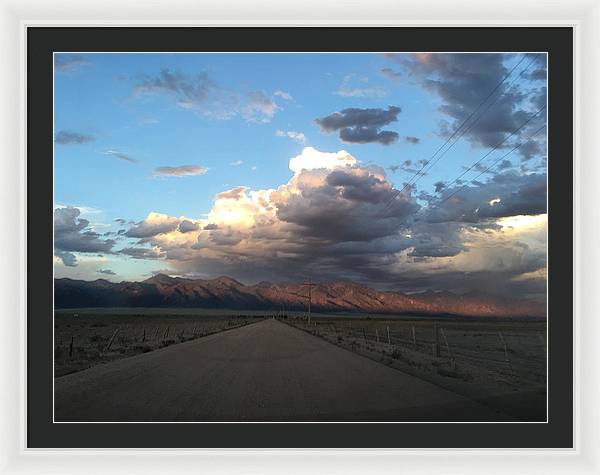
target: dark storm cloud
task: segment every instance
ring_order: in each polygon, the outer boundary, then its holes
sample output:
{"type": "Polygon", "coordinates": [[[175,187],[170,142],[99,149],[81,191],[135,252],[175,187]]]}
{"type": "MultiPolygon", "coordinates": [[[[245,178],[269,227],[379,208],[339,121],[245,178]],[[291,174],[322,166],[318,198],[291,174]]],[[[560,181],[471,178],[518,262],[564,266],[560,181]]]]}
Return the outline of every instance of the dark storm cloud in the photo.
{"type": "MultiPolygon", "coordinates": [[[[522,75],[524,79],[528,71],[536,71],[545,61],[544,55],[528,55],[521,64],[505,82],[501,88],[479,111],[473,120],[467,120],[472,113],[510,71],[504,64],[510,55],[495,54],[440,54],[388,55],[388,57],[402,65],[420,85],[439,96],[444,101],[439,110],[452,121],[441,124],[442,135],[449,137],[467,119],[465,138],[475,146],[492,147],[498,144],[509,134],[518,128],[533,112],[527,108],[529,94],[518,75],[532,62],[529,69],[522,75]]],[[[534,123],[520,131],[524,135],[534,128],[534,123]]]]}
{"type": "Polygon", "coordinates": [[[64,145],[76,145],[88,143],[93,141],[96,139],[93,135],[75,132],[69,131],[61,131],[56,134],[55,141],[57,144],[64,145]]]}
{"type": "Polygon", "coordinates": [[[84,66],[91,64],[89,60],[84,57],[80,55],[74,55],[56,54],[54,62],[55,70],[63,73],[76,71],[77,70],[84,66]]]}
{"type": "Polygon", "coordinates": [[[241,232],[229,229],[222,230],[220,229],[211,231],[209,239],[215,244],[219,246],[235,246],[243,240],[244,236],[241,232]]]}
{"type": "Polygon", "coordinates": [[[153,248],[133,247],[123,248],[120,252],[122,254],[127,255],[135,259],[158,259],[164,257],[164,253],[153,248]]]}
{"type": "Polygon", "coordinates": [[[54,244],[56,256],[62,259],[66,266],[76,266],[76,259],[72,252],[95,253],[101,252],[110,253],[115,241],[111,239],[103,240],[99,234],[89,228],[89,221],[83,218],[79,218],[80,212],[79,208],[69,207],[64,208],[57,208],[54,212],[54,244]]]}
{"type": "Polygon", "coordinates": [[[418,173],[422,176],[426,176],[428,174],[425,172],[423,172],[424,168],[427,164],[427,160],[423,160],[413,161],[407,158],[402,164],[389,167],[394,172],[399,169],[405,172],[410,174],[414,174],[418,173]]]}
{"type": "Polygon", "coordinates": [[[192,222],[188,220],[183,220],[179,225],[179,232],[184,233],[197,230],[200,226],[196,223],[192,222]]]}
{"type": "MultiPolygon", "coordinates": [[[[545,252],[541,227],[525,237],[530,246],[508,236],[495,218],[527,213],[537,214],[545,203],[545,176],[519,176],[516,171],[484,177],[486,183],[472,184],[447,203],[439,203],[458,187],[447,189],[437,181],[438,193],[420,191],[416,197],[412,188],[405,190],[398,199],[390,201],[397,191],[386,178],[382,168],[357,164],[332,168],[300,169],[289,182],[271,190],[261,190],[260,197],[241,186],[216,195],[213,211],[228,207],[248,214],[244,223],[219,220],[219,212],[215,213],[217,221],[203,226],[211,232],[196,230],[193,241],[177,232],[167,236],[159,234],[143,240],[152,247],[127,248],[123,253],[141,259],[165,259],[179,274],[228,275],[241,280],[299,280],[293,276],[313,275],[322,280],[349,279],[377,287],[408,291],[439,289],[463,291],[491,289],[515,298],[528,293],[535,294],[543,277],[530,278],[521,286],[508,282],[524,273],[537,271],[545,267],[545,252]]],[[[181,219],[155,215],[146,220],[155,222],[173,219],[180,223],[181,219]]],[[[417,168],[420,162],[405,161],[404,166],[417,168]]]]}
{"type": "Polygon", "coordinates": [[[338,132],[341,140],[350,143],[380,143],[384,145],[388,145],[398,139],[398,133],[391,131],[383,131],[380,129],[397,120],[398,115],[401,111],[401,107],[390,106],[386,109],[369,109],[349,108],[315,120],[323,132],[327,133],[338,132]]]}
{"type": "Polygon", "coordinates": [[[531,104],[537,109],[539,109],[545,105],[546,105],[547,101],[547,88],[548,87],[544,86],[535,91],[533,95],[530,100],[531,104]]]}
{"type": "Polygon", "coordinates": [[[310,237],[338,242],[343,241],[366,241],[396,233],[403,222],[419,209],[419,205],[406,195],[392,201],[391,206],[387,206],[394,194],[394,190],[388,182],[370,173],[361,173],[351,174],[340,171],[334,171],[328,176],[324,185],[316,187],[308,187],[302,190],[302,195],[291,195],[287,201],[278,202],[276,196],[274,204],[277,209],[277,215],[280,220],[300,226],[297,230],[299,238],[310,237]]]}
{"type": "Polygon", "coordinates": [[[547,207],[547,198],[546,175],[540,174],[520,175],[511,171],[501,174],[497,174],[485,183],[479,183],[475,186],[469,186],[459,190],[459,186],[445,189],[438,199],[434,198],[430,201],[430,206],[423,215],[422,219],[429,222],[438,222],[457,221],[471,223],[476,223],[482,220],[519,215],[535,215],[546,213],[547,207]]]}
{"type": "Polygon", "coordinates": [[[379,131],[375,128],[371,127],[352,127],[339,130],[339,136],[342,141],[348,143],[357,143],[361,144],[370,143],[379,143],[383,145],[389,145],[398,139],[398,133],[391,131],[379,131]]]}
{"type": "Polygon", "coordinates": [[[397,120],[397,116],[401,111],[401,107],[389,106],[387,110],[383,109],[369,109],[349,108],[329,115],[321,119],[314,120],[321,128],[325,132],[332,132],[349,127],[372,127],[379,128],[397,120]]]}
{"type": "Polygon", "coordinates": [[[376,176],[371,174],[359,175],[339,170],[337,170],[330,173],[326,179],[327,184],[334,187],[339,187],[341,197],[348,200],[377,204],[389,199],[390,188],[387,182],[376,176]]]}
{"type": "Polygon", "coordinates": [[[529,72],[527,72],[522,75],[522,77],[532,80],[546,80],[547,78],[547,70],[544,68],[539,68],[529,72]]]}
{"type": "Polygon", "coordinates": [[[161,234],[170,232],[178,228],[179,222],[176,218],[171,218],[166,220],[159,220],[155,222],[149,220],[145,220],[137,223],[128,230],[126,231],[125,235],[129,237],[143,239],[149,238],[161,234]]]}
{"type": "Polygon", "coordinates": [[[75,255],[69,252],[62,251],[56,248],[54,253],[56,257],[60,258],[64,265],[70,267],[76,267],[77,265],[77,259],[75,255]]]}
{"type": "Polygon", "coordinates": [[[446,186],[445,182],[439,181],[434,184],[436,194],[442,191],[446,186]]]}
{"type": "Polygon", "coordinates": [[[520,153],[521,151],[522,160],[525,161],[529,160],[540,155],[545,149],[539,141],[535,139],[530,139],[523,142],[519,149],[520,153]]]}
{"type": "Polygon", "coordinates": [[[502,162],[498,165],[498,169],[500,170],[504,170],[512,167],[512,163],[510,160],[506,159],[505,159],[501,161],[502,162]]]}
{"type": "Polygon", "coordinates": [[[412,144],[418,144],[420,143],[420,139],[418,137],[412,136],[405,136],[404,139],[405,142],[412,144]]]}

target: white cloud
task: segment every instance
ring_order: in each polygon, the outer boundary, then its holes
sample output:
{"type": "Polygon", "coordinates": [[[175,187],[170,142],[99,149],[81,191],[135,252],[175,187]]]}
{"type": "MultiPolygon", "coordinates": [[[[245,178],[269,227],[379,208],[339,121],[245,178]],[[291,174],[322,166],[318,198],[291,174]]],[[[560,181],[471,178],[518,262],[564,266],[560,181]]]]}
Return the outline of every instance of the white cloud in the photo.
{"type": "Polygon", "coordinates": [[[308,141],[304,133],[296,131],[290,131],[276,130],[276,135],[280,137],[287,137],[292,139],[298,142],[299,143],[304,144],[308,141]]]}
{"type": "Polygon", "coordinates": [[[389,92],[383,87],[378,85],[376,86],[368,86],[369,79],[366,76],[358,77],[354,74],[349,74],[344,77],[342,82],[338,89],[333,93],[343,97],[351,97],[353,98],[358,97],[362,98],[373,97],[385,97],[389,92]],[[357,81],[362,84],[356,85],[357,81]]]}
{"type": "Polygon", "coordinates": [[[331,170],[342,167],[358,165],[358,161],[354,157],[344,150],[339,151],[335,153],[321,152],[312,147],[305,147],[300,155],[293,157],[289,163],[289,168],[295,173],[299,173],[304,169],[309,170],[322,168],[331,170]]]}
{"type": "Polygon", "coordinates": [[[276,96],[280,97],[285,100],[292,101],[294,100],[291,94],[288,92],[280,90],[276,90],[273,95],[276,96]]]}
{"type": "Polygon", "coordinates": [[[245,162],[241,160],[237,160],[229,163],[231,164],[229,165],[234,166],[239,166],[243,164],[245,162]]]}

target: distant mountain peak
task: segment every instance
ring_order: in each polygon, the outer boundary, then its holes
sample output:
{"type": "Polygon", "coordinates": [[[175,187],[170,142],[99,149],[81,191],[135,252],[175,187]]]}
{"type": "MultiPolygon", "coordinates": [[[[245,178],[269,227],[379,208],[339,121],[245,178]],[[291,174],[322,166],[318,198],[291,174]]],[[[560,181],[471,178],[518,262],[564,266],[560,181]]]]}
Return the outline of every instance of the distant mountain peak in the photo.
{"type": "MultiPolygon", "coordinates": [[[[196,280],[170,276],[160,273],[142,282],[127,282],[113,283],[105,280],[87,281],[64,279],[55,279],[55,308],[102,307],[123,307],[202,308],[270,311],[284,309],[305,312],[308,307],[308,292],[304,282],[282,282],[278,283],[262,282],[256,285],[247,286],[230,277],[223,276],[210,280],[196,280]]],[[[347,280],[317,284],[312,293],[312,309],[316,312],[360,312],[366,314],[452,315],[490,317],[546,317],[545,303],[472,293],[459,295],[446,291],[429,291],[407,294],[391,291],[380,291],[359,283],[347,280]]]]}
{"type": "Polygon", "coordinates": [[[182,281],[186,281],[189,279],[185,279],[177,277],[172,277],[166,274],[162,273],[158,273],[144,281],[145,283],[164,284],[176,284],[182,281]]]}
{"type": "Polygon", "coordinates": [[[221,284],[230,286],[234,286],[238,287],[239,286],[243,287],[245,285],[230,277],[226,276],[221,276],[212,280],[212,282],[217,282],[221,284]]]}

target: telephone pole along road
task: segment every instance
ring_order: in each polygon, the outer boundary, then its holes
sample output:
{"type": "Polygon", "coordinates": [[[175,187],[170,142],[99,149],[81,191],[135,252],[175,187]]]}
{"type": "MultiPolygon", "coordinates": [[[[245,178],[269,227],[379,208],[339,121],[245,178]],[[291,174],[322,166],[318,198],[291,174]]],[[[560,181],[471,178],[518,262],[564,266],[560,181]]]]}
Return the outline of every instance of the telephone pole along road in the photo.
{"type": "Polygon", "coordinates": [[[276,320],[270,319],[236,329],[102,365],[55,379],[55,421],[355,421],[486,421],[513,420],[507,416],[471,400],[341,348],[276,320]]]}

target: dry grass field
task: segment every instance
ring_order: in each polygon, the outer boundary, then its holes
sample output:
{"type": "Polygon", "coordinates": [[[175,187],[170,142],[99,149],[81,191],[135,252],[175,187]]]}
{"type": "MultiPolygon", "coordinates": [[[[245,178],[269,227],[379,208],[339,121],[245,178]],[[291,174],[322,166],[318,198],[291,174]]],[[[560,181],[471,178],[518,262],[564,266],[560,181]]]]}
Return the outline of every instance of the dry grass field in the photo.
{"type": "Polygon", "coordinates": [[[79,371],[95,365],[150,351],[248,324],[263,318],[256,315],[248,315],[213,313],[202,311],[186,311],[127,309],[128,314],[118,309],[78,309],[56,312],[54,321],[55,333],[55,377],[79,371]]]}
{"type": "Polygon", "coordinates": [[[286,318],[287,323],[350,350],[389,365],[433,383],[528,420],[546,420],[546,322],[537,320],[454,319],[410,318],[372,318],[350,319],[316,316],[309,325],[306,318],[286,318]]]}
{"type": "Polygon", "coordinates": [[[235,312],[186,309],[80,309],[55,312],[55,377],[75,372],[100,364],[198,338],[273,317],[336,345],[497,409],[523,420],[546,420],[546,322],[541,320],[463,319],[397,316],[335,315],[314,314],[309,325],[305,314],[300,312],[281,315],[276,313],[248,312],[242,315],[235,312]]]}

